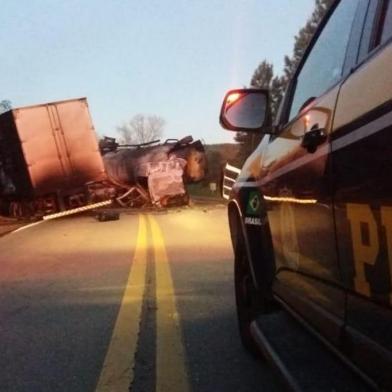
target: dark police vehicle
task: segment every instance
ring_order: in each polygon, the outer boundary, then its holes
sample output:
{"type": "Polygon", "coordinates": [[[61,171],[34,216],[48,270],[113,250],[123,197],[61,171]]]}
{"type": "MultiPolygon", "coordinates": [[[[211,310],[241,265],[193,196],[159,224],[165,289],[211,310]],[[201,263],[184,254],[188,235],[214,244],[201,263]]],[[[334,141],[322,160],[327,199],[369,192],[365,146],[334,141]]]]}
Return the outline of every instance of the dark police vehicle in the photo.
{"type": "Polygon", "coordinates": [[[260,352],[273,362],[292,390],[333,391],[392,390],[392,22],[392,0],[343,0],[335,2],[321,24],[289,85],[275,123],[270,123],[268,91],[245,89],[229,91],[223,103],[220,120],[223,127],[235,131],[259,132],[265,134],[260,144],[247,160],[232,190],[228,207],[229,221],[235,256],[235,288],[240,334],[244,346],[250,350],[260,352]]]}

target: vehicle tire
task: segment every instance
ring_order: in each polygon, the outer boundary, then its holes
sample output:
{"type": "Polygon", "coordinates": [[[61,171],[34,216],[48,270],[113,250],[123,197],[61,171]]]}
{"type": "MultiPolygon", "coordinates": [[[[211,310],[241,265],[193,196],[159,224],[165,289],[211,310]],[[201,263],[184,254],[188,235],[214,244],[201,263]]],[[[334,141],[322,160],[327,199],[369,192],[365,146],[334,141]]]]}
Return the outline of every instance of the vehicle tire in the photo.
{"type": "Polygon", "coordinates": [[[243,239],[239,238],[235,247],[234,278],[236,303],[239,331],[242,343],[245,349],[255,357],[259,357],[260,355],[259,351],[258,351],[251,335],[250,328],[251,322],[259,315],[265,312],[265,306],[262,294],[258,291],[254,285],[249,263],[243,239]]]}

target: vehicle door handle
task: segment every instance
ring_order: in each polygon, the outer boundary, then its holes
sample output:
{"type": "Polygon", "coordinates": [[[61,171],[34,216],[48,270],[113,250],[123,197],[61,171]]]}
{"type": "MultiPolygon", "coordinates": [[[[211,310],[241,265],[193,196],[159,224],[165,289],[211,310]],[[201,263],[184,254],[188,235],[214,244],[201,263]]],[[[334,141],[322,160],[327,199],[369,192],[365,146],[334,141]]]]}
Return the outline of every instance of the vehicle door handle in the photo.
{"type": "Polygon", "coordinates": [[[317,124],[311,128],[310,131],[306,132],[302,139],[301,146],[307,150],[308,152],[313,153],[316,151],[318,146],[324,143],[327,139],[327,133],[325,129],[320,127],[317,124]]]}

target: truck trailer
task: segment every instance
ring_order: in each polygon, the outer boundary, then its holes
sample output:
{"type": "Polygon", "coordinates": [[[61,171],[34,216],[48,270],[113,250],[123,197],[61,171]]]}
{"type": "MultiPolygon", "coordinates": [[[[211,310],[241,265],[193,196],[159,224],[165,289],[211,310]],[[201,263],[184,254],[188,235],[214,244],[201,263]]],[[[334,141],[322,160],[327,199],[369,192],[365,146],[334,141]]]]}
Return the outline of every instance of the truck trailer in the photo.
{"type": "Polygon", "coordinates": [[[103,162],[98,145],[86,97],[12,109],[0,115],[0,198],[2,202],[2,213],[13,216],[62,214],[67,211],[88,208],[96,204],[109,203],[113,193],[113,188],[108,181],[103,162]]]}

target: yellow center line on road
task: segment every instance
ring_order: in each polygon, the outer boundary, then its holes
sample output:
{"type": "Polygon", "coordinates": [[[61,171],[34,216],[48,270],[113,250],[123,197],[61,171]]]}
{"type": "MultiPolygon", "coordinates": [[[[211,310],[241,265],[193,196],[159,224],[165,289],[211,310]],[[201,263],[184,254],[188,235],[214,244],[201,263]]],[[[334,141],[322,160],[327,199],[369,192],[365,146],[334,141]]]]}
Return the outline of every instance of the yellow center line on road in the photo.
{"type": "Polygon", "coordinates": [[[149,215],[148,217],[150,225],[154,250],[156,285],[157,320],[156,331],[157,331],[156,352],[156,392],[186,392],[190,390],[185,362],[185,353],[175,300],[175,296],[172,277],[167,255],[163,236],[160,228],[155,218],[149,215]]]}
{"type": "Polygon", "coordinates": [[[95,392],[127,392],[134,377],[134,363],[138,340],[143,299],[145,288],[147,257],[147,229],[146,218],[139,214],[139,225],[135,252],[128,279],[111,339],[97,386],[95,392]]]}

